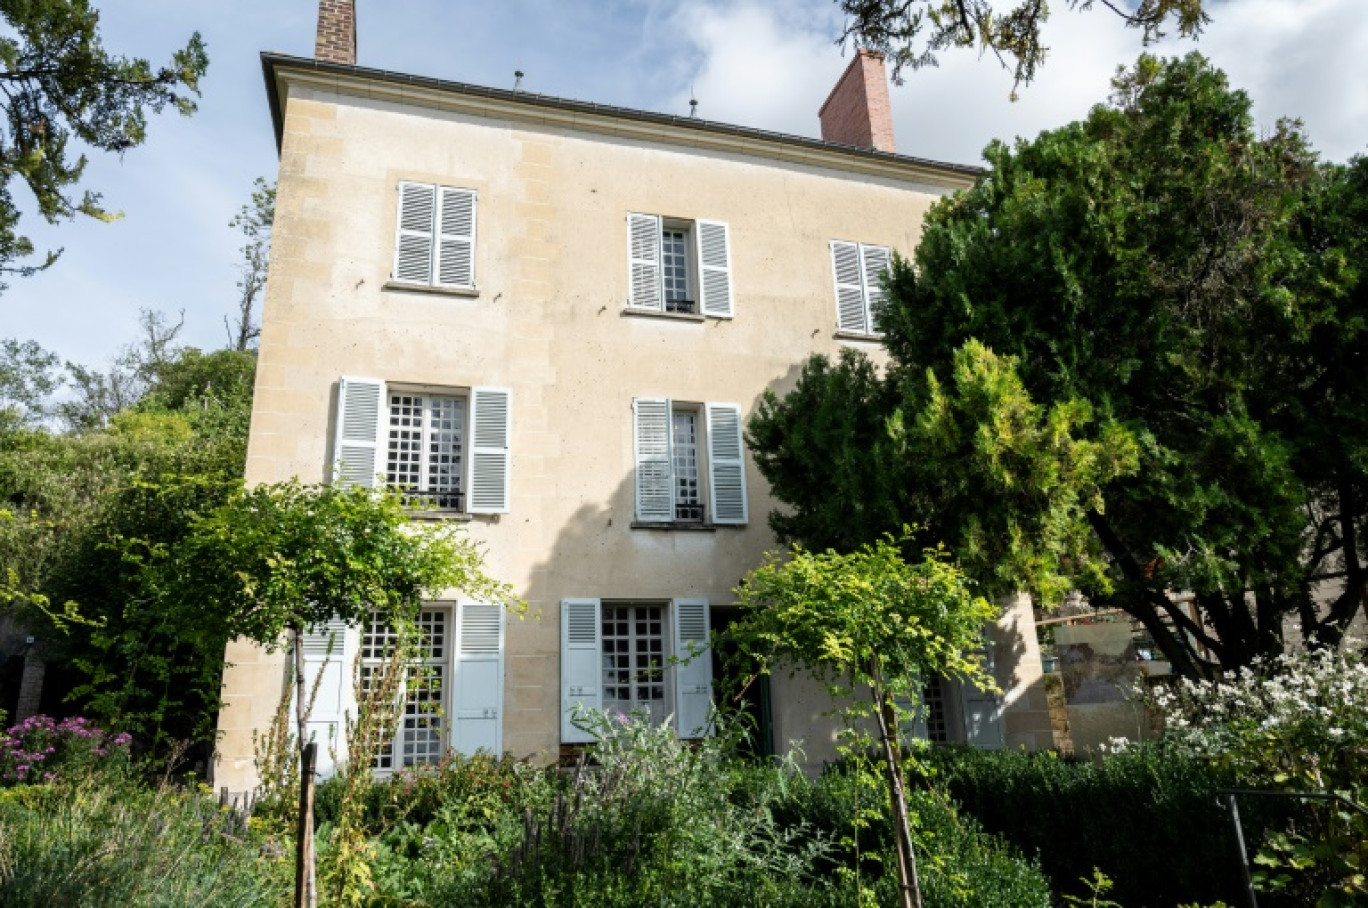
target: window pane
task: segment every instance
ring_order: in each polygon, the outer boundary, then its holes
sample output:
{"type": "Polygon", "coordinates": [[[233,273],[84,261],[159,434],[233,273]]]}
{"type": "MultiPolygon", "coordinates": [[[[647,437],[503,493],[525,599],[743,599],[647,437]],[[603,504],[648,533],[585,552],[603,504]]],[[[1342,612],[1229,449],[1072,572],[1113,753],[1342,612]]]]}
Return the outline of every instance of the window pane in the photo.
{"type": "Polygon", "coordinates": [[[699,484],[697,424],[697,414],[689,411],[674,411],[672,415],[672,441],[676,487],[676,520],[701,520],[704,516],[699,484]]]}
{"type": "Polygon", "coordinates": [[[662,230],[662,274],[666,305],[666,311],[690,313],[695,311],[690,297],[688,275],[687,236],[683,230],[662,230]]]}

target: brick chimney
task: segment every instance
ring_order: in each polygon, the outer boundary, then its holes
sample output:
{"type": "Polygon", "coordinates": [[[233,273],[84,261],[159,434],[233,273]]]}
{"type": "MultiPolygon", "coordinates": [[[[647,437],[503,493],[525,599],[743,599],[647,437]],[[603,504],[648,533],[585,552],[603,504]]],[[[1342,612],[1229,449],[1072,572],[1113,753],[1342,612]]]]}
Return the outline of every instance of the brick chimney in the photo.
{"type": "Polygon", "coordinates": [[[315,55],[317,61],[352,65],[357,63],[356,9],[354,0],[320,0],[315,55]]]}
{"type": "Polygon", "coordinates": [[[822,140],[830,142],[871,148],[890,153],[896,152],[887,81],[882,54],[858,48],[855,56],[829,95],[819,112],[822,140]]]}

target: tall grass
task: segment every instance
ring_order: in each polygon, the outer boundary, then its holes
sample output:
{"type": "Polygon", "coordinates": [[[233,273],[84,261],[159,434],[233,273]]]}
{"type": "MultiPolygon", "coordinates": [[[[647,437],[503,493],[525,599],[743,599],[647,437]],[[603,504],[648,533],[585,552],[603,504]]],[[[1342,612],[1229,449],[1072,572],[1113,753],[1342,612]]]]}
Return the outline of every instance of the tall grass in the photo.
{"type": "Polygon", "coordinates": [[[11,908],[50,908],[54,906],[168,908],[224,908],[283,904],[290,890],[293,873],[283,850],[255,840],[236,816],[220,809],[206,791],[147,786],[115,773],[94,774],[73,781],[0,790],[0,903],[11,908]]]}

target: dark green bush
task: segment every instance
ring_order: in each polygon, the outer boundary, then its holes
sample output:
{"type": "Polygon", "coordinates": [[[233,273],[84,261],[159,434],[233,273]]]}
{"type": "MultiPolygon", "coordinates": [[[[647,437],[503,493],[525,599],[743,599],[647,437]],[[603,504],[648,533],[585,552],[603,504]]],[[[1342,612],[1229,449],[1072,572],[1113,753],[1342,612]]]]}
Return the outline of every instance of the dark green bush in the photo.
{"type": "MultiPolygon", "coordinates": [[[[1243,902],[1242,885],[1230,815],[1216,802],[1215,790],[1237,784],[1231,775],[1193,759],[1151,745],[1134,745],[1101,761],[1065,759],[1052,752],[988,751],[960,748],[938,749],[927,758],[941,787],[989,831],[997,834],[1028,855],[1036,855],[1057,893],[1080,893],[1080,881],[1098,867],[1116,882],[1109,897],[1129,908],[1167,908],[1186,903],[1243,902]]],[[[1255,840],[1275,819],[1268,805],[1240,804],[1247,837],[1255,840]]]]}

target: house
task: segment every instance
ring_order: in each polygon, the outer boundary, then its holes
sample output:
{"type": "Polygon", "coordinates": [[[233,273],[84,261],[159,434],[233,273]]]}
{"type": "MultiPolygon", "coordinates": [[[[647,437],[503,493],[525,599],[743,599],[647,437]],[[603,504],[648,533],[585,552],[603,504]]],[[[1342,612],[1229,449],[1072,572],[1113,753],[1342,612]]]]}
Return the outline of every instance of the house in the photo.
{"type": "MultiPolygon", "coordinates": [[[[262,57],[280,156],[279,188],[247,467],[249,483],[286,480],[392,483],[409,491],[419,520],[459,520],[484,547],[490,574],[512,583],[532,609],[525,621],[453,594],[423,610],[431,684],[409,691],[402,726],[379,771],[434,758],[445,749],[506,751],[549,761],[587,737],[568,718],[575,704],[645,710],[686,736],[702,734],[714,685],[711,653],[674,664],[730,619],[733,588],[775,543],[764,518],[776,505],[744,448],[743,425],[765,389],[787,390],[807,356],[852,346],[879,354],[870,308],[891,251],[911,252],[930,204],[974,181],[976,169],[895,154],[882,60],[859,52],[822,109],[823,141],[507,90],[457,84],[356,66],[354,3],[321,0],[316,58],[262,57]]],[[[1029,601],[1014,601],[992,636],[1003,698],[934,685],[929,735],[996,745],[1050,746],[1050,727],[1029,601]]],[[[286,658],[237,641],[229,646],[215,782],[236,790],[253,785],[252,733],[266,728],[281,697],[286,658]]],[[[827,697],[810,681],[777,677],[750,702],[771,747],[799,739],[814,767],[835,755],[827,697]]],[[[387,628],[337,629],[334,656],[320,633],[306,647],[311,672],[324,676],[311,722],[321,739],[335,741],[350,695],[350,663],[380,656],[387,628]]]]}

